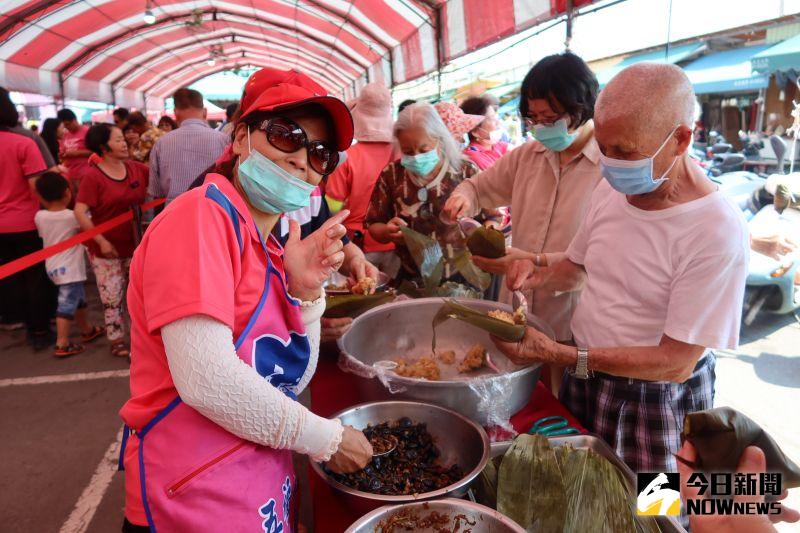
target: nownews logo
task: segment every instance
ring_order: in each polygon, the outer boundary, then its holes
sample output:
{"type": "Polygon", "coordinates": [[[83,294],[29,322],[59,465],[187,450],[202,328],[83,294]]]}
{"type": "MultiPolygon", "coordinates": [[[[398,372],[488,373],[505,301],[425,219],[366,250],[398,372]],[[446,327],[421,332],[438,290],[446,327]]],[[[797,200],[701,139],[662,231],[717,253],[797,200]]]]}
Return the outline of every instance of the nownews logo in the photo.
{"type": "MultiPolygon", "coordinates": [[[[780,504],[776,501],[763,501],[764,498],[780,496],[782,489],[781,473],[742,474],[693,472],[687,481],[687,486],[693,488],[699,497],[686,499],[685,512],[689,515],[763,515],[780,513],[780,504]],[[762,501],[737,501],[738,496],[759,496],[762,501]]],[[[676,473],[638,473],[637,478],[637,515],[655,515],[676,516],[680,515],[680,475],[676,473]]]]}

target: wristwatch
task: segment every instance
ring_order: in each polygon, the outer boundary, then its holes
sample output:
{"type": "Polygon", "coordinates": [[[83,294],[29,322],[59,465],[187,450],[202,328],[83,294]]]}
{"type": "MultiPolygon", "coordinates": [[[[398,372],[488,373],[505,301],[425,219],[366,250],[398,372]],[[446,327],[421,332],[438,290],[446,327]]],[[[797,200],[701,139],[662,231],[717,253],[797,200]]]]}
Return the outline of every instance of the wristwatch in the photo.
{"type": "Polygon", "coordinates": [[[588,349],[579,347],[577,350],[577,360],[575,368],[573,372],[572,371],[572,376],[579,379],[588,379],[590,375],[588,368],[588,349]]]}

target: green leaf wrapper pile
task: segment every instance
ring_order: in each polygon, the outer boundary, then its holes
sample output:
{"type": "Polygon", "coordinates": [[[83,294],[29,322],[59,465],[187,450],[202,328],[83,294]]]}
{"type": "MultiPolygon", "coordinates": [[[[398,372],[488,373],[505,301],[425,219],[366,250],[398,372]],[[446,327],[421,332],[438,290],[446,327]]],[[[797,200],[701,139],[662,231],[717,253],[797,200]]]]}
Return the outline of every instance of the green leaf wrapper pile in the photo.
{"type": "Polygon", "coordinates": [[[477,491],[481,503],[494,507],[530,532],[545,533],[611,532],[615,533],[654,532],[660,531],[653,517],[639,517],[635,515],[633,494],[619,472],[612,464],[592,450],[575,448],[570,445],[554,446],[544,436],[523,434],[517,437],[505,455],[490,462],[480,476],[477,491]]]}
{"type": "Polygon", "coordinates": [[[456,319],[470,324],[484,330],[497,337],[509,342],[518,342],[524,337],[525,331],[525,325],[511,324],[502,320],[490,317],[485,313],[460,304],[454,300],[443,300],[443,305],[434,317],[432,322],[433,332],[433,350],[435,353],[436,343],[436,330],[439,325],[450,319],[456,319]]]}
{"type": "MultiPolygon", "coordinates": [[[[444,274],[445,265],[448,261],[445,257],[439,242],[432,238],[406,227],[400,227],[407,248],[419,270],[426,290],[433,291],[441,285],[444,274]]],[[[482,291],[486,290],[491,282],[491,277],[486,273],[476,267],[472,262],[469,250],[465,249],[456,253],[450,260],[450,266],[455,270],[461,273],[468,282],[482,291]]]]}
{"type": "Polygon", "coordinates": [[[784,488],[792,488],[800,486],[800,467],[788,458],[773,439],[755,422],[736,410],[726,407],[721,407],[692,413],[685,416],[682,436],[694,446],[697,452],[696,469],[706,472],[735,472],[742,454],[748,446],[758,446],[765,454],[768,472],[781,472],[784,488]]]}

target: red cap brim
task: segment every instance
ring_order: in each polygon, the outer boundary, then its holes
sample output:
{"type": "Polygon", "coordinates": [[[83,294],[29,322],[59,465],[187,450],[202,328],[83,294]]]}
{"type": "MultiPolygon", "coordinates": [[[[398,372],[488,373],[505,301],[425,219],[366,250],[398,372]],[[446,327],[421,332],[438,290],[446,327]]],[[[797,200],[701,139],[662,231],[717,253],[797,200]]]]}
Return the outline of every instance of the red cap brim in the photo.
{"type": "Polygon", "coordinates": [[[311,104],[317,104],[321,106],[327,111],[331,118],[336,138],[335,147],[340,151],[346,151],[352,144],[354,133],[354,126],[351,114],[345,103],[337,98],[330,96],[315,96],[293,102],[269,105],[267,102],[274,99],[268,92],[258,98],[242,116],[243,117],[256,111],[274,112],[285,111],[311,104]]]}

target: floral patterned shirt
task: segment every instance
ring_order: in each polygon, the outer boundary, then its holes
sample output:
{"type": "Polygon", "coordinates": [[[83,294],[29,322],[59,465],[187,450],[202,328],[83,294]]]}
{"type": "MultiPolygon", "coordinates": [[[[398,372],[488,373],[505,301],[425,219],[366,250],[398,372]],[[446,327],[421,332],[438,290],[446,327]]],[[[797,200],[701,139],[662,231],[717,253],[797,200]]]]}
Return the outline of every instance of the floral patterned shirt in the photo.
{"type": "MultiPolygon", "coordinates": [[[[459,184],[477,174],[478,170],[472,163],[465,161],[460,171],[454,171],[448,165],[444,170],[445,174],[439,182],[436,178],[425,187],[401,165],[398,160],[387,166],[380,175],[374,188],[365,220],[365,226],[375,223],[386,223],[394,217],[402,218],[407,223],[409,228],[439,241],[446,258],[450,259],[459,251],[466,247],[465,240],[457,224],[449,225],[442,222],[439,215],[450,195],[459,184]]],[[[411,255],[405,246],[397,246],[397,252],[401,259],[405,271],[415,276],[420,273],[411,255]]],[[[454,274],[448,263],[445,267],[445,279],[454,274]]],[[[492,211],[489,217],[485,212],[483,219],[502,219],[492,211]]]]}

